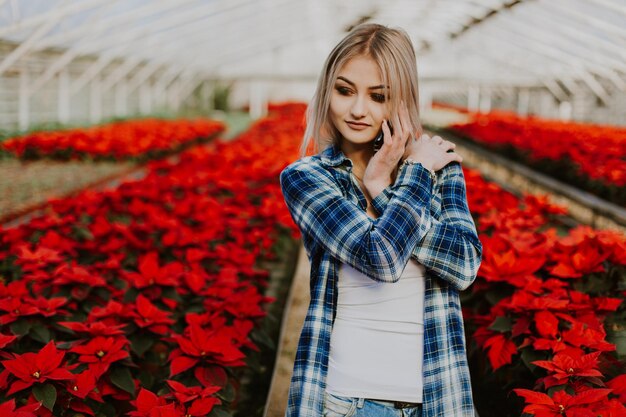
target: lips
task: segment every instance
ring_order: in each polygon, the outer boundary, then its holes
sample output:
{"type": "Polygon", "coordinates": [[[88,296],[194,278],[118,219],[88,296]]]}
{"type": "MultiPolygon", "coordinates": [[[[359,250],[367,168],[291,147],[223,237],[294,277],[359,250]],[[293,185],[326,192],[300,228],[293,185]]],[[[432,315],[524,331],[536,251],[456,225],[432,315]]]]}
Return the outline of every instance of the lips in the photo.
{"type": "Polygon", "coordinates": [[[356,122],[346,121],[347,124],[351,129],[360,131],[366,129],[370,127],[370,125],[368,124],[356,122]]]}

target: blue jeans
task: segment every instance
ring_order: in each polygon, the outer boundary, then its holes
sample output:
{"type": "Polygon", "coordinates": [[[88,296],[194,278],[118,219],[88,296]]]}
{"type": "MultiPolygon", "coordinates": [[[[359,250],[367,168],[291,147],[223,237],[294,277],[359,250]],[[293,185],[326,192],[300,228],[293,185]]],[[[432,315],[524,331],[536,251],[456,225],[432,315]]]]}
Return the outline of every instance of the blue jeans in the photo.
{"type": "Polygon", "coordinates": [[[394,408],[394,404],[391,402],[372,400],[362,398],[340,397],[326,392],[325,396],[324,417],[422,417],[422,406],[399,409],[394,408]]]}

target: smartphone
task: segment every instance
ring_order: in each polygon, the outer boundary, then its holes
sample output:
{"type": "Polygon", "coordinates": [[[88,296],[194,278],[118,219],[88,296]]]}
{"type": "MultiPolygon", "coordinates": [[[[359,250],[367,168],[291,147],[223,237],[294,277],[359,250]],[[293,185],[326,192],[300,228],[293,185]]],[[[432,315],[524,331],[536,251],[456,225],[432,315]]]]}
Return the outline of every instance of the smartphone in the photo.
{"type": "MultiPolygon", "coordinates": [[[[382,128],[381,129],[375,138],[373,142],[374,153],[375,152],[377,152],[382,146],[384,142],[384,134],[382,128]]],[[[390,132],[393,136],[393,129],[391,123],[387,120],[387,124],[390,130],[390,132]]]]}

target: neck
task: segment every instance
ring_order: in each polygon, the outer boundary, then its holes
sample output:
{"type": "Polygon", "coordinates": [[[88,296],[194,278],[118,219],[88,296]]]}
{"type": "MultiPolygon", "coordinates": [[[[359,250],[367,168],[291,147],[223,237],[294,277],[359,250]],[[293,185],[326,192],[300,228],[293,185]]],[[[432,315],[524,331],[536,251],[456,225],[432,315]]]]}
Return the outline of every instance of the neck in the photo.
{"type": "Polygon", "coordinates": [[[358,144],[347,143],[344,141],[340,146],[341,149],[345,156],[351,160],[353,164],[353,171],[357,177],[362,178],[369,161],[374,154],[371,143],[358,144]]]}

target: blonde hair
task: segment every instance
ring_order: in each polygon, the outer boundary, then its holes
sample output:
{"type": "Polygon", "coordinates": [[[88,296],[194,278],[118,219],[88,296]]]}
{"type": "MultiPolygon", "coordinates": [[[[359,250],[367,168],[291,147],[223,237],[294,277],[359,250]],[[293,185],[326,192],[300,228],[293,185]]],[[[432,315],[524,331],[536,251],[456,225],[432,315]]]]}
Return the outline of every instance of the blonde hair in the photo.
{"type": "Polygon", "coordinates": [[[340,138],[340,134],[331,121],[329,113],[331,96],[339,72],[348,61],[357,56],[368,56],[376,62],[381,72],[383,84],[389,86],[385,91],[389,114],[397,114],[402,100],[406,103],[411,124],[418,138],[422,132],[419,116],[419,101],[416,57],[413,45],[407,33],[400,28],[389,28],[382,25],[369,23],[356,26],[335,47],[326,59],[313,97],[307,108],[306,117],[306,127],[300,153],[305,156],[312,140],[314,153],[324,150],[340,138]]]}

